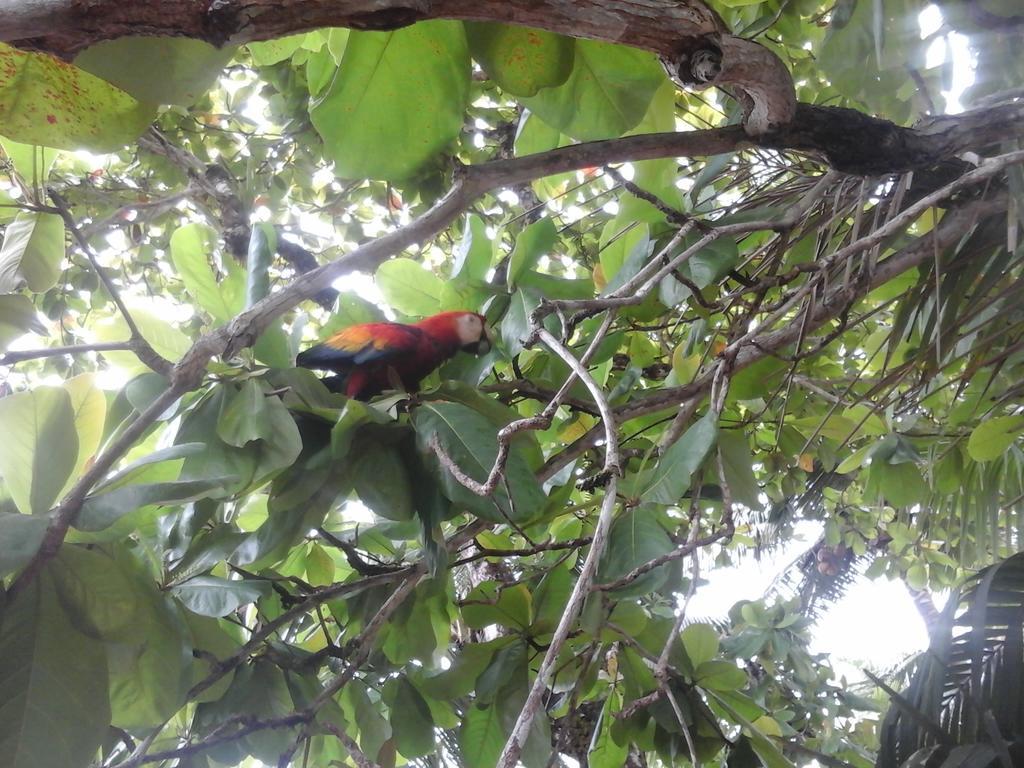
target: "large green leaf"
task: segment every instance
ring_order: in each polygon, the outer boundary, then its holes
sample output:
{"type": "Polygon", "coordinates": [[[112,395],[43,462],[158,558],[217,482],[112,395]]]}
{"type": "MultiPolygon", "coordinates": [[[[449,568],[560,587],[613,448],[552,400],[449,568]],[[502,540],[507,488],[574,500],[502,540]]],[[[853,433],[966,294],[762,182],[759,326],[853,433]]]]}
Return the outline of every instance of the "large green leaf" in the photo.
{"type": "Polygon", "coordinates": [[[361,501],[378,515],[384,518],[397,521],[412,519],[414,511],[414,495],[417,490],[413,488],[411,478],[398,445],[385,443],[383,434],[370,430],[363,430],[357,438],[361,446],[352,458],[352,476],[354,487],[361,501]]]}
{"type": "Polygon", "coordinates": [[[10,293],[23,287],[37,293],[45,292],[56,284],[60,274],[61,264],[65,255],[64,224],[60,216],[51,213],[23,212],[6,228],[0,254],[0,293],[10,293]]]}
{"type": "Polygon", "coordinates": [[[98,547],[88,548],[69,544],[63,546],[50,568],[62,603],[76,625],[81,631],[105,641],[119,642],[144,641],[144,635],[139,629],[146,619],[146,602],[143,596],[144,581],[136,579],[137,572],[125,566],[127,561],[118,557],[116,551],[98,547]]]}
{"type": "Polygon", "coordinates": [[[532,595],[525,584],[510,585],[506,587],[492,581],[486,581],[470,591],[462,602],[462,616],[468,626],[476,630],[494,624],[521,631],[526,630],[533,621],[532,595]]]}
{"type": "Polygon", "coordinates": [[[393,697],[390,703],[390,720],[393,734],[399,753],[408,758],[418,757],[435,751],[434,724],[430,709],[422,694],[406,679],[400,679],[394,684],[393,697]]]}
{"type": "MultiPolygon", "coordinates": [[[[191,685],[195,685],[212,673],[217,663],[230,656],[238,650],[240,643],[236,636],[229,633],[225,627],[230,626],[216,619],[186,612],[184,617],[190,631],[194,658],[191,685]]],[[[199,703],[218,700],[223,696],[233,680],[234,674],[233,670],[221,677],[221,679],[200,693],[195,700],[199,703]]]]}
{"type": "Polygon", "coordinates": [[[141,102],[187,106],[196,102],[213,84],[235,52],[232,46],[215,47],[207,42],[183,37],[139,37],[129,36],[94,44],[77,55],[74,62],[77,67],[93,74],[117,86],[141,102]]]}
{"type": "Polygon", "coordinates": [[[92,556],[63,561],[69,572],[61,581],[61,601],[86,614],[103,634],[112,636],[107,643],[112,723],[123,728],[142,728],[160,725],[183,705],[192,670],[192,656],[189,630],[173,600],[159,590],[148,570],[122,545],[115,544],[92,556]],[[112,603],[104,605],[102,596],[91,592],[90,584],[94,579],[109,585],[107,595],[112,603]],[[130,611],[130,618],[115,615],[118,604],[130,611]],[[120,575],[113,577],[110,571],[118,571],[120,575]]]}
{"type": "Polygon", "coordinates": [[[494,243],[487,236],[485,223],[480,216],[473,214],[468,214],[465,219],[462,238],[455,253],[451,273],[452,278],[460,278],[466,280],[484,280],[491,263],[494,247],[494,243]]]}
{"type": "Polygon", "coordinates": [[[228,384],[220,385],[186,417],[176,437],[179,443],[202,443],[206,447],[202,452],[186,457],[180,480],[202,480],[226,483],[228,492],[237,492],[254,484],[261,484],[294,463],[302,448],[302,439],[292,416],[276,395],[259,394],[260,416],[248,424],[244,421],[245,408],[252,403],[255,383],[249,382],[238,389],[228,384]]]}
{"type": "Polygon", "coordinates": [[[968,453],[975,461],[984,462],[993,460],[1000,457],[1024,431],[1024,415],[1012,415],[989,418],[979,424],[972,432],[967,444],[968,453]]]}
{"type": "Polygon", "coordinates": [[[342,177],[399,180],[415,175],[456,137],[461,129],[469,91],[470,61],[462,23],[448,21],[429,21],[389,32],[351,32],[337,76],[325,95],[309,113],[329,155],[334,158],[336,172],[342,177]]]}
{"type": "Polygon", "coordinates": [[[438,312],[443,283],[436,275],[417,262],[406,258],[396,258],[383,263],[378,269],[375,275],[375,281],[388,304],[401,313],[412,316],[426,316],[438,312]]]}
{"type": "Polygon", "coordinates": [[[496,23],[465,23],[471,53],[490,77],[507,93],[517,96],[534,96],[541,88],[561,85],[570,76],[574,59],[574,39],[542,30],[496,23]]]}
{"type": "Polygon", "coordinates": [[[0,135],[0,146],[16,172],[26,181],[34,187],[40,186],[47,178],[56,160],[61,154],[58,150],[37,145],[21,143],[0,135]]]}
{"type": "MultiPolygon", "coordinates": [[[[152,309],[138,306],[129,307],[132,318],[143,337],[159,355],[172,362],[178,361],[192,345],[189,338],[175,325],[152,309]]],[[[94,330],[98,340],[110,342],[129,340],[131,335],[126,322],[122,316],[116,315],[94,325],[94,330]]],[[[104,358],[127,372],[142,373],[151,370],[138,359],[134,352],[104,352],[104,358]]]]}
{"type": "Polygon", "coordinates": [[[77,460],[63,491],[66,492],[88,463],[92,461],[103,437],[107,403],[103,392],[95,383],[95,374],[87,373],[72,378],[64,382],[64,389],[69,393],[78,445],[77,460]]]}
{"type": "Polygon", "coordinates": [[[48,517],[41,515],[29,515],[0,513],[0,579],[13,573],[28,563],[38,550],[50,521],[48,517]]]}
{"type": "Polygon", "coordinates": [[[192,612],[203,616],[214,617],[228,616],[243,605],[254,602],[269,592],[269,582],[256,582],[249,580],[231,580],[210,576],[198,576],[172,588],[171,593],[180,600],[192,612]]]}
{"type": "Polygon", "coordinates": [[[0,421],[4,426],[4,439],[0,441],[0,473],[14,502],[22,512],[36,514],[49,510],[71,473],[78,457],[78,440],[75,428],[75,419],[70,396],[64,388],[39,387],[31,391],[16,393],[0,399],[0,421]]]}
{"type": "Polygon", "coordinates": [[[613,691],[606,700],[600,712],[593,734],[587,756],[588,764],[591,768],[620,768],[626,764],[626,760],[629,750],[629,743],[618,743],[613,735],[612,727],[616,721],[615,715],[621,708],[621,694],[613,691]]]}
{"type": "Polygon", "coordinates": [[[302,48],[307,36],[306,32],[277,38],[272,40],[251,42],[246,45],[255,66],[268,66],[276,64],[289,58],[302,48]]]}
{"type": "Polygon", "coordinates": [[[509,259],[507,281],[510,289],[515,287],[521,275],[527,270],[532,268],[540,258],[550,252],[555,244],[557,236],[557,230],[552,219],[548,217],[544,217],[526,227],[517,238],[511,255],[509,259]]]}
{"type": "Polygon", "coordinates": [[[710,412],[689,428],[677,442],[668,448],[661,457],[642,494],[643,500],[663,504],[678,504],[683,493],[689,488],[691,476],[701,465],[716,442],[718,430],[717,416],[710,412]]]}
{"type": "Polygon", "coordinates": [[[688,659],[694,668],[699,667],[706,662],[710,661],[719,653],[719,634],[711,625],[703,623],[695,623],[684,628],[679,636],[688,659]]]}
{"type": "Polygon", "coordinates": [[[108,696],[107,660],[103,644],[79,631],[62,608],[48,573],[44,573],[3,610],[0,628],[0,750],[6,768],[83,768],[90,765],[108,729],[111,714],[108,696]]]}
{"type": "Polygon", "coordinates": [[[496,702],[491,702],[485,705],[477,703],[467,708],[459,734],[460,750],[468,768],[493,768],[500,756],[506,738],[502,723],[500,710],[496,702]]]}
{"type": "Polygon", "coordinates": [[[0,128],[4,135],[19,142],[65,149],[87,149],[98,152],[113,151],[132,141],[142,133],[156,115],[155,106],[138,101],[120,89],[101,79],[59,59],[42,53],[27,53],[0,42],[0,128]]]}
{"type": "MultiPolygon", "coordinates": [[[[427,445],[434,436],[450,458],[468,475],[478,482],[484,482],[497,456],[496,428],[485,416],[459,403],[429,402],[421,405],[414,417],[417,439],[424,453],[434,454],[427,445]]],[[[534,519],[542,510],[546,498],[519,447],[513,443],[509,455],[503,480],[489,497],[478,496],[460,483],[447,471],[441,471],[441,482],[446,496],[482,518],[498,522],[512,521],[522,522],[534,519]]]]}
{"type": "Polygon", "coordinates": [[[96,532],[106,529],[128,514],[150,505],[175,505],[199,499],[222,492],[224,487],[235,482],[234,475],[194,480],[184,480],[134,485],[126,485],[107,492],[95,494],[87,497],[76,520],[75,527],[81,531],[96,532]]]}
{"type": "MultiPolygon", "coordinates": [[[[629,573],[636,568],[674,550],[675,545],[665,530],[650,513],[642,510],[617,520],[610,531],[608,545],[599,566],[597,579],[599,583],[611,582],[629,573]]],[[[671,562],[659,566],[616,591],[618,597],[648,594],[661,589],[671,574],[671,562]]]]}
{"type": "Polygon", "coordinates": [[[573,69],[567,80],[557,87],[541,89],[535,96],[521,98],[522,102],[536,115],[565,134],[582,142],[620,136],[635,126],[642,120],[655,93],[666,77],[663,69],[652,54],[618,45],[588,40],[576,40],[573,69]]]}
{"type": "Polygon", "coordinates": [[[760,498],[760,488],[752,468],[754,461],[746,437],[740,432],[726,430],[719,433],[719,447],[721,452],[724,473],[734,500],[739,502],[751,509],[758,509],[761,505],[760,498]]]}
{"type": "Polygon", "coordinates": [[[230,304],[218,285],[210,264],[216,250],[218,237],[213,228],[204,224],[192,223],[175,229],[170,238],[170,249],[171,261],[193,299],[217,321],[223,323],[231,319],[241,307],[230,304]]]}
{"type": "Polygon", "coordinates": [[[10,342],[29,332],[40,334],[45,333],[46,329],[41,321],[31,300],[26,296],[18,294],[0,295],[0,350],[6,349],[10,342]]]}

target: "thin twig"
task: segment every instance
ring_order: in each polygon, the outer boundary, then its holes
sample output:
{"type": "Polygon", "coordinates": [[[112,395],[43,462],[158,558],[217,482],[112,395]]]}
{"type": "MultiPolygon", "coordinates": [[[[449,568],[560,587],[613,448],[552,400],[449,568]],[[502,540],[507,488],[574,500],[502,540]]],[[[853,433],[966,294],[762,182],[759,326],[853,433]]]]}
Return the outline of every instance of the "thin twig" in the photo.
{"type": "Polygon", "coordinates": [[[90,344],[59,346],[39,349],[7,352],[0,355],[0,366],[10,366],[27,360],[38,359],[57,356],[83,354],[91,352],[120,351],[136,351],[138,346],[133,342],[109,342],[90,344]]]}

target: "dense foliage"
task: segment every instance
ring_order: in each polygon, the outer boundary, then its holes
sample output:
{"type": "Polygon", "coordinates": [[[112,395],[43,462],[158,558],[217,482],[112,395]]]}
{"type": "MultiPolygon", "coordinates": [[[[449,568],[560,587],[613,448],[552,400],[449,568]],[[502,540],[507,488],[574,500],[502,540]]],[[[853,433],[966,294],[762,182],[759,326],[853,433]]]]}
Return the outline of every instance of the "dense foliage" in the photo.
{"type": "MultiPolygon", "coordinates": [[[[721,154],[653,152],[632,163],[613,142],[568,160],[552,150],[591,141],[667,131],[698,133],[737,121],[739,108],[723,91],[680,92],[650,52],[493,23],[432,20],[386,32],[323,29],[222,50],[191,39],[122,38],[86,48],[71,63],[0,43],[0,388],[0,764],[27,766],[414,765],[588,765],[873,766],[891,688],[858,696],[806,644],[820,607],[860,575],[904,580],[914,592],[946,590],[1018,551],[1024,511],[1023,306],[1021,299],[1021,121],[983,125],[972,163],[950,155],[930,168],[863,178],[831,170],[819,155],[767,149],[736,138],[721,154]],[[498,347],[484,357],[459,356],[426,381],[420,394],[392,393],[363,404],[332,393],[293,361],[298,350],[352,323],[414,319],[450,309],[482,311],[497,329],[498,347]],[[802,520],[819,523],[822,537],[780,588],[711,617],[690,617],[686,603],[712,571],[777,547],[802,520]]],[[[905,125],[943,111],[960,44],[975,68],[963,105],[984,110],[1015,103],[1024,81],[1014,1],[929,6],[909,1],[724,0],[715,7],[735,34],[756,38],[787,64],[802,103],[848,107],[905,125]]],[[[979,766],[1002,758],[1020,723],[984,720],[992,678],[1022,671],[1020,625],[967,610],[975,644],[960,646],[959,674],[942,683],[955,607],[990,600],[987,575],[954,602],[933,636],[946,647],[902,710],[931,707],[924,718],[892,715],[884,765],[898,765],[920,747],[992,742],[969,753],[979,766]],[[968,725],[948,714],[965,696],[983,713],[968,725]]],[[[1023,593],[1015,559],[999,570],[1003,596],[1023,593]]],[[[1001,707],[1024,687],[1000,686],[1001,707]]]]}

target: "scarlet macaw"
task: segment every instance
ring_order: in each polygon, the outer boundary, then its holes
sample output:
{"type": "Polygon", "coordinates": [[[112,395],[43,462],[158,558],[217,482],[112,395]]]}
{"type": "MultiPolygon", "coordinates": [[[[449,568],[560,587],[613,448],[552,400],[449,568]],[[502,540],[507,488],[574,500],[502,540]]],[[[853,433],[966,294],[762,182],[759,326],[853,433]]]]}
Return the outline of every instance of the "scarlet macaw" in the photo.
{"type": "Polygon", "coordinates": [[[461,350],[479,355],[488,352],[493,340],[484,317],[476,313],[465,311],[449,311],[432,316],[413,324],[386,322],[361,324],[346,328],[299,354],[295,363],[302,367],[331,371],[340,375],[324,380],[331,389],[344,392],[349,397],[365,400],[393,386],[396,379],[409,392],[416,391],[422,379],[461,350]]]}

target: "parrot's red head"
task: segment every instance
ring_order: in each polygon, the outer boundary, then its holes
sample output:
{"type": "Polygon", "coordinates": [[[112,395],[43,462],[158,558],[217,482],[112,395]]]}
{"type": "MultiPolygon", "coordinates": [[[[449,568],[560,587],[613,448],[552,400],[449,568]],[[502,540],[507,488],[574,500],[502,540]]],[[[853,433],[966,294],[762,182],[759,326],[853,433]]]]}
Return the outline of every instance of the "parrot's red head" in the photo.
{"type": "Polygon", "coordinates": [[[493,337],[484,317],[477,313],[466,311],[448,311],[429,317],[414,324],[427,332],[433,339],[441,340],[455,348],[477,355],[487,354],[493,343],[493,337]]]}

